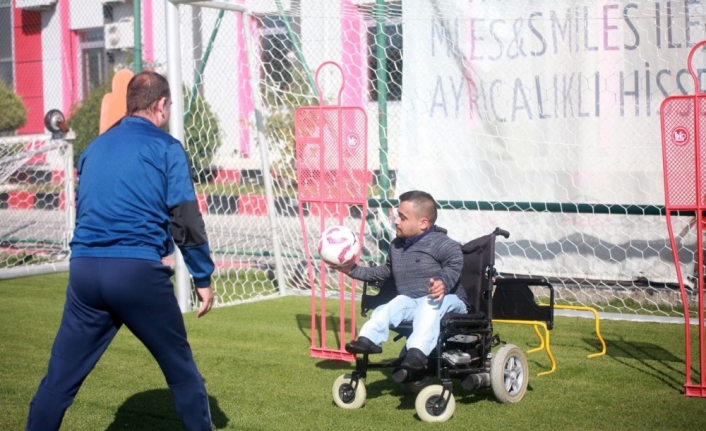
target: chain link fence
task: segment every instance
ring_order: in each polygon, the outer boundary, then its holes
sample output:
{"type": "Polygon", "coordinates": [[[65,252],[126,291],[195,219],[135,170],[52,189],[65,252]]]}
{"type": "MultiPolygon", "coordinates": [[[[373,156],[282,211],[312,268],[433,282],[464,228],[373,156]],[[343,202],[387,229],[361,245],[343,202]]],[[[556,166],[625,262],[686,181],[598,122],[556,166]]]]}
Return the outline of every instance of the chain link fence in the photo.
{"type": "MultiPolygon", "coordinates": [[[[7,9],[14,27],[29,20],[44,23],[39,36],[43,100],[40,113],[53,106],[72,114],[119,69],[134,67],[136,52],[143,67],[180,76],[184,144],[191,158],[197,192],[218,269],[215,286],[220,305],[309,290],[303,232],[315,246],[323,217],[333,224],[341,214],[329,206],[298,202],[294,115],[298,107],[334,104],[363,107],[368,117],[368,212],[351,205],[343,220],[354,230],[365,223],[364,262],[381,262],[393,233],[391,218],[399,193],[422,188],[436,196],[442,209],[439,221],[461,243],[501,227],[511,232],[511,239],[497,243],[498,267],[503,276],[528,275],[549,277],[556,285],[559,302],[593,306],[601,311],[659,317],[684,315],[662,208],[664,198],[658,106],[667,95],[692,93],[694,86],[685,64],[689,49],[704,37],[705,7],[699,2],[492,1],[434,0],[411,2],[372,0],[268,0],[88,2],[37,1],[34,7],[18,0],[14,6],[0,0],[0,30],[7,9]],[[344,82],[336,70],[323,70],[318,88],[313,78],[317,67],[327,61],[336,61],[343,71],[344,82]],[[134,39],[136,9],[139,13],[140,44],[134,39]],[[176,36],[179,42],[177,52],[168,51],[176,36]],[[172,28],[168,18],[173,6],[176,18],[172,28]]],[[[36,34],[10,36],[14,55],[0,49],[0,74],[26,101],[31,99],[24,80],[30,70],[17,59],[18,37],[36,41],[36,34]]],[[[691,216],[679,216],[673,221],[680,231],[680,263],[685,274],[695,274],[696,237],[691,216]]],[[[696,301],[695,278],[688,277],[689,300],[696,301]]],[[[703,57],[695,58],[699,80],[705,70],[703,57]]],[[[76,155],[86,143],[77,141],[91,135],[77,132],[76,155]]],[[[330,276],[331,293],[338,290],[338,277],[330,276]]]]}

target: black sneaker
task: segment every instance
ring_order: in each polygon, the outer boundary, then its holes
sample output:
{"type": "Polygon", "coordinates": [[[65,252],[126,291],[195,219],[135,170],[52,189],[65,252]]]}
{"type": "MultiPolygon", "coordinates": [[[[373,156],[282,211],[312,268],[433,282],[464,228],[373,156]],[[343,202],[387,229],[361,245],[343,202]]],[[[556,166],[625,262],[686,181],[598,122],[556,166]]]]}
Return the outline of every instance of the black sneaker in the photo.
{"type": "Polygon", "coordinates": [[[425,354],[420,350],[416,348],[412,348],[408,350],[408,351],[403,361],[399,366],[404,369],[408,369],[414,371],[422,370],[427,362],[427,358],[425,354]]]}
{"type": "Polygon", "coordinates": [[[350,353],[358,354],[362,354],[366,353],[371,354],[381,353],[382,351],[381,346],[375,345],[370,339],[361,336],[356,340],[345,345],[345,350],[350,353]]]}
{"type": "Polygon", "coordinates": [[[424,381],[427,376],[424,370],[410,370],[403,368],[398,367],[393,370],[392,377],[393,381],[400,384],[405,382],[409,382],[417,384],[424,381]]]}
{"type": "Polygon", "coordinates": [[[392,380],[397,383],[401,383],[405,382],[408,379],[409,373],[408,369],[400,368],[399,367],[394,369],[392,376],[392,380]]]}

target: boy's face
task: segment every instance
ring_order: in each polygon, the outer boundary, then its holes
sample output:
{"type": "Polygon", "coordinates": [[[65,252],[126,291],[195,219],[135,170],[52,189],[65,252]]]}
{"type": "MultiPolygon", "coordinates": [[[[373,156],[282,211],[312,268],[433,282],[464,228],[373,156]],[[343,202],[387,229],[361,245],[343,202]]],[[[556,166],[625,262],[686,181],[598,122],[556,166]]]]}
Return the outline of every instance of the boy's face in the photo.
{"type": "Polygon", "coordinates": [[[410,238],[422,233],[428,228],[429,222],[427,218],[421,217],[415,210],[413,203],[409,201],[402,201],[399,205],[395,219],[396,235],[398,238],[405,239],[410,238]]]}

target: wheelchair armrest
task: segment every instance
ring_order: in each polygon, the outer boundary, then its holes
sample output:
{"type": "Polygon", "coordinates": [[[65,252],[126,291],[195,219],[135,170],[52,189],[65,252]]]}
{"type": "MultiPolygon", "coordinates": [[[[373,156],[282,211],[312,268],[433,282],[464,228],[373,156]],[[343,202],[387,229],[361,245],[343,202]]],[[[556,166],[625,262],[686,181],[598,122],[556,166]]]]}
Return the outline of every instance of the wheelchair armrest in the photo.
{"type": "Polygon", "coordinates": [[[505,279],[497,279],[495,283],[496,288],[493,297],[493,318],[507,320],[540,321],[546,322],[548,329],[552,329],[553,325],[554,309],[554,288],[545,278],[507,278],[505,279]],[[536,303],[534,294],[529,286],[540,286],[547,287],[550,292],[549,304],[542,306],[536,303]]]}
{"type": "Polygon", "coordinates": [[[471,313],[448,313],[442,318],[441,322],[442,326],[462,326],[466,327],[471,326],[475,327],[478,326],[486,326],[489,322],[484,313],[480,312],[473,312],[471,313]]]}
{"type": "Polygon", "coordinates": [[[388,279],[382,286],[378,286],[379,290],[377,294],[371,294],[368,290],[368,283],[364,281],[363,288],[363,294],[361,298],[361,314],[363,317],[367,317],[367,312],[376,308],[381,305],[385,304],[394,298],[397,294],[393,279],[388,279]]]}

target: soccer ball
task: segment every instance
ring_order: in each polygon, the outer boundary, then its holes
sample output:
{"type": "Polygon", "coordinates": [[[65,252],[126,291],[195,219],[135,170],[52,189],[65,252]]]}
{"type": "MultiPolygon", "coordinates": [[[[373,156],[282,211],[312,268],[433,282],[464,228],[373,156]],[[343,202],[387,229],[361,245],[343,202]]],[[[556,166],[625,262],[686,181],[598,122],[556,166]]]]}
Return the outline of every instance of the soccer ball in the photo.
{"type": "Polygon", "coordinates": [[[318,251],[321,258],[324,262],[332,266],[338,266],[354,261],[360,250],[360,244],[356,234],[348,228],[344,226],[333,226],[326,229],[322,234],[318,244],[318,251]]]}

